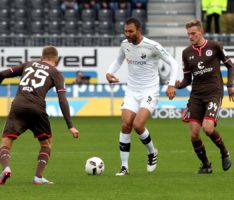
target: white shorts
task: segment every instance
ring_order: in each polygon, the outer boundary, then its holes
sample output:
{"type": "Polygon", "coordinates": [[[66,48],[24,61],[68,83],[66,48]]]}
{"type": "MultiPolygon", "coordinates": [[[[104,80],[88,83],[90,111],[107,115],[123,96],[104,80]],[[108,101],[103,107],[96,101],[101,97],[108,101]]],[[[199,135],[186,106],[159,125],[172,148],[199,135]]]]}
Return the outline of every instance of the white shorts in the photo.
{"type": "Polygon", "coordinates": [[[140,92],[136,92],[128,90],[127,90],[124,97],[124,101],[121,106],[121,110],[126,109],[133,111],[135,113],[137,113],[138,112],[140,108],[145,108],[149,110],[151,114],[152,114],[155,109],[156,105],[158,101],[158,96],[156,96],[155,92],[146,92],[144,93],[140,92]]]}

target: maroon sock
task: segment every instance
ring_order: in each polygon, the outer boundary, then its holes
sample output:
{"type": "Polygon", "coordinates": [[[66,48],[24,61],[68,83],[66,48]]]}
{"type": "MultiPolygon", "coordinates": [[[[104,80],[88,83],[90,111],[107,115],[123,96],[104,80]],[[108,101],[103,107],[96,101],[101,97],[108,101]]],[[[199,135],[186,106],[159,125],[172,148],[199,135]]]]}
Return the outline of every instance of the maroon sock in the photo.
{"type": "Polygon", "coordinates": [[[38,156],[38,162],[36,171],[35,175],[40,178],[42,177],[42,174],[47,164],[50,157],[50,155],[51,149],[46,147],[41,147],[41,149],[38,156]]]}
{"type": "Polygon", "coordinates": [[[3,169],[4,169],[9,166],[10,158],[10,149],[8,147],[4,146],[0,148],[0,162],[2,165],[3,169]]]}
{"type": "Polygon", "coordinates": [[[207,157],[205,148],[201,140],[199,139],[200,140],[192,141],[192,144],[195,152],[197,155],[197,156],[201,161],[203,165],[203,166],[207,167],[210,166],[210,162],[209,162],[207,157]]]}
{"type": "Polygon", "coordinates": [[[220,149],[220,154],[221,152],[222,157],[227,157],[228,155],[228,151],[225,146],[221,136],[216,130],[210,135],[209,136],[210,138],[216,146],[220,149]]]}

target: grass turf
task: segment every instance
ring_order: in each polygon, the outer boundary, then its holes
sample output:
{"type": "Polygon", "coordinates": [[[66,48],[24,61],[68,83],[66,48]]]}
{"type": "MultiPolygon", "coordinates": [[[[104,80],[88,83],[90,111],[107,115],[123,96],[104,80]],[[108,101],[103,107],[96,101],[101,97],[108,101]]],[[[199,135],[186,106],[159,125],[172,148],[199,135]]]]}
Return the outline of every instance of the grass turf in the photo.
{"type": "MultiPolygon", "coordinates": [[[[39,146],[38,142],[34,139],[31,133],[27,132],[17,139],[12,149],[11,168],[13,172],[12,177],[8,180],[6,185],[0,187],[0,195],[1,199],[21,200],[40,200],[44,199],[55,200],[68,200],[73,199],[88,200],[92,199],[99,200],[103,199],[110,200],[120,200],[124,199],[141,200],[146,199],[151,200],[193,200],[197,199],[216,200],[222,199],[229,200],[233,199],[234,192],[233,189],[234,177],[233,168],[226,172],[222,172],[220,155],[218,150],[208,138],[202,134],[203,139],[206,147],[208,156],[213,166],[213,174],[203,175],[198,175],[194,173],[200,165],[191,146],[188,131],[187,124],[181,122],[177,119],[150,119],[146,125],[150,131],[152,139],[159,150],[159,156],[158,169],[153,173],[149,175],[146,171],[146,150],[134,133],[132,136],[132,143],[129,163],[130,171],[130,175],[123,177],[116,177],[115,174],[120,168],[120,163],[118,146],[119,130],[121,122],[120,118],[104,117],[86,117],[82,118],[74,118],[74,122],[81,133],[80,139],[76,140],[71,137],[62,118],[51,118],[51,122],[54,135],[53,140],[53,147],[51,159],[43,176],[56,183],[53,185],[33,185],[32,181],[34,173],[39,146]],[[105,171],[103,175],[99,176],[92,176],[85,174],[84,169],[85,163],[88,158],[94,156],[99,156],[105,161],[105,171]]],[[[229,149],[231,154],[234,154],[233,135],[234,126],[233,119],[220,119],[217,129],[222,135],[225,142],[229,149]]],[[[5,118],[0,118],[0,129],[4,124],[5,118]]]]}

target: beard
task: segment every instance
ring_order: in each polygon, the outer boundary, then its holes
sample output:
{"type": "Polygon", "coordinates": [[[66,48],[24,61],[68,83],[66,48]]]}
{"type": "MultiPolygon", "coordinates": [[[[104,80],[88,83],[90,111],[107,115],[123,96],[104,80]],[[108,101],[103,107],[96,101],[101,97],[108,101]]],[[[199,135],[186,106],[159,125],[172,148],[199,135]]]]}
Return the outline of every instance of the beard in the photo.
{"type": "Polygon", "coordinates": [[[133,43],[134,44],[137,40],[137,35],[133,35],[131,38],[127,38],[128,42],[133,43]]]}

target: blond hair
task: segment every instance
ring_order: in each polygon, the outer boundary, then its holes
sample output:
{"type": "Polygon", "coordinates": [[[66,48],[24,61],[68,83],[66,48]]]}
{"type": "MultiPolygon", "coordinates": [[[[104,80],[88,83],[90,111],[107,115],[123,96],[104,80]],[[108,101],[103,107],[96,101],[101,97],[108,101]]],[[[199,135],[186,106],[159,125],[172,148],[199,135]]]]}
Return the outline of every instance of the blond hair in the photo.
{"type": "Polygon", "coordinates": [[[189,21],[187,24],[186,22],[186,27],[185,25],[186,29],[193,27],[194,26],[195,26],[202,30],[203,30],[203,26],[201,22],[202,21],[196,20],[193,20],[189,21]]]}
{"type": "Polygon", "coordinates": [[[58,53],[57,49],[53,46],[45,46],[43,49],[42,54],[41,60],[42,58],[42,60],[46,60],[55,61],[58,57],[58,53]]]}

